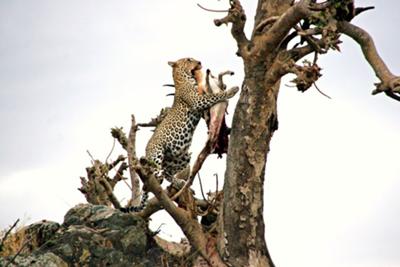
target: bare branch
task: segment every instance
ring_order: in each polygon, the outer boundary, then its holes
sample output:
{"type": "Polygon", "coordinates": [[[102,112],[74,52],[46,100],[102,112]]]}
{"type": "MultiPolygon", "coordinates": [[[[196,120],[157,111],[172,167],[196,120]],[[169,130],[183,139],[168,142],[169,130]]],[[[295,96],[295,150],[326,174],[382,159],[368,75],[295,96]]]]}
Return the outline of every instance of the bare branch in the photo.
{"type": "Polygon", "coordinates": [[[93,159],[92,164],[93,166],[86,168],[87,176],[87,180],[85,177],[81,177],[81,181],[82,187],[77,189],[84,194],[87,201],[89,203],[97,205],[108,205],[113,204],[116,208],[118,205],[115,196],[114,197],[111,195],[114,187],[116,183],[122,179],[123,171],[127,168],[126,163],[121,164],[114,179],[110,179],[108,175],[110,169],[116,167],[116,165],[125,160],[124,156],[120,155],[116,160],[109,164],[105,163],[104,165],[101,161],[93,159]],[[106,183],[101,180],[105,179],[106,183]]]}
{"type": "Polygon", "coordinates": [[[271,24],[275,22],[281,17],[278,16],[271,16],[273,17],[268,17],[268,18],[260,22],[255,28],[255,32],[261,33],[264,29],[264,28],[270,24],[271,24]]]}
{"type": "Polygon", "coordinates": [[[322,11],[330,7],[333,3],[333,1],[324,1],[326,2],[318,3],[311,3],[310,6],[310,10],[317,11],[322,11]]]}
{"type": "Polygon", "coordinates": [[[395,93],[389,91],[385,91],[385,94],[390,97],[394,99],[395,100],[400,101],[400,96],[395,94],[395,93]]]}
{"type": "Polygon", "coordinates": [[[170,108],[164,108],[160,111],[159,115],[155,118],[152,118],[150,122],[146,123],[138,123],[137,126],[142,127],[156,127],[166,116],[170,108]]]}
{"type": "MultiPolygon", "coordinates": [[[[148,218],[153,214],[162,209],[162,206],[159,200],[156,197],[149,199],[144,209],[136,214],[144,218],[148,218]]],[[[166,191],[166,194],[170,197],[177,192],[177,190],[171,187],[171,190],[166,191]]]]}
{"type": "Polygon", "coordinates": [[[376,89],[371,93],[375,95],[379,93],[384,92],[390,97],[394,99],[398,100],[397,94],[400,94],[400,78],[392,73],[387,66],[378,53],[376,48],[372,37],[365,30],[350,23],[345,21],[341,21],[337,23],[339,31],[347,35],[357,42],[361,46],[364,56],[373,69],[376,75],[380,80],[381,82],[376,84],[376,89]]]}
{"type": "Polygon", "coordinates": [[[113,142],[112,147],[104,162],[107,163],[109,158],[111,155],[115,147],[115,139],[113,139],[113,142]]]}
{"type": "Polygon", "coordinates": [[[229,10],[219,10],[209,9],[202,6],[198,3],[197,2],[197,6],[206,11],[211,12],[213,12],[220,13],[218,12],[222,13],[229,12],[229,10]]]}
{"type": "Polygon", "coordinates": [[[108,170],[110,170],[116,167],[119,163],[123,162],[126,158],[125,156],[121,155],[119,155],[117,159],[111,163],[105,163],[105,167],[106,166],[108,170]]]}
{"type": "Polygon", "coordinates": [[[190,213],[181,208],[177,207],[161,187],[154,175],[147,161],[143,158],[142,158],[139,165],[136,166],[136,170],[143,183],[145,184],[146,188],[154,194],[168,213],[172,216],[176,223],[179,225],[192,246],[204,257],[211,266],[222,267],[227,267],[220,258],[218,253],[213,249],[207,246],[208,238],[208,234],[203,231],[201,225],[198,223],[197,218],[193,218],[190,213]]]}
{"type": "Polygon", "coordinates": [[[249,41],[244,33],[244,29],[246,21],[246,16],[244,11],[239,0],[230,0],[230,6],[229,12],[227,16],[221,19],[215,19],[213,23],[217,26],[221,26],[223,24],[227,24],[231,23],[232,25],[231,33],[237,43],[238,47],[238,56],[245,58],[248,56],[248,49],[249,41]]]}
{"type": "Polygon", "coordinates": [[[123,172],[128,168],[128,164],[126,162],[122,162],[122,163],[116,172],[116,173],[113,178],[110,182],[110,184],[114,189],[114,187],[116,184],[118,182],[122,180],[127,179],[123,177],[123,172]]]}
{"type": "Polygon", "coordinates": [[[119,128],[117,127],[111,129],[111,133],[112,137],[114,137],[120,144],[125,150],[127,150],[128,142],[128,140],[125,134],[122,129],[122,127],[119,128]]]}
{"type": "Polygon", "coordinates": [[[86,150],[87,153],[91,159],[92,163],[95,161],[94,157],[92,155],[89,150],[86,150]]]}
{"type": "Polygon", "coordinates": [[[109,183],[107,180],[108,177],[107,177],[105,172],[109,170],[104,170],[103,166],[104,166],[100,161],[96,161],[93,167],[94,167],[94,171],[97,178],[99,182],[102,186],[110,201],[116,209],[122,208],[119,202],[113,193],[113,188],[109,183]]]}
{"type": "Polygon", "coordinates": [[[207,201],[208,203],[207,199],[204,194],[203,187],[200,175],[198,172],[199,185],[200,185],[201,194],[203,198],[203,200],[207,201]]]}
{"type": "Polygon", "coordinates": [[[3,249],[4,243],[8,237],[8,236],[11,232],[17,225],[19,223],[20,219],[17,219],[14,223],[7,231],[4,235],[1,241],[0,246],[0,253],[3,249]]]}
{"type": "Polygon", "coordinates": [[[269,48],[274,50],[285,37],[293,27],[303,19],[311,15],[313,13],[308,9],[310,0],[302,0],[297,2],[284,13],[276,21],[269,29],[266,33],[258,36],[255,36],[254,41],[255,49],[260,50],[269,48]]]}
{"type": "Polygon", "coordinates": [[[322,50],[320,45],[318,43],[318,39],[316,39],[309,35],[304,33],[300,27],[296,25],[294,27],[298,34],[298,35],[302,36],[313,49],[315,52],[320,53],[324,53],[326,52],[322,50]]]}
{"type": "Polygon", "coordinates": [[[214,175],[216,179],[216,194],[218,194],[219,182],[218,174],[216,172],[214,175]]]}
{"type": "Polygon", "coordinates": [[[369,6],[367,7],[359,7],[355,8],[354,16],[356,16],[362,13],[363,12],[376,8],[373,6],[369,6]]]}
{"type": "MultiPolygon", "coordinates": [[[[148,218],[153,214],[157,212],[163,208],[161,204],[156,197],[149,199],[145,208],[141,211],[137,213],[137,215],[142,217],[143,218],[148,218]]],[[[197,206],[203,209],[204,210],[208,209],[209,205],[210,204],[206,201],[202,199],[197,199],[195,198],[194,200],[197,206]]],[[[177,193],[177,189],[171,186],[164,190],[165,192],[170,198],[177,193]]]]}
{"type": "Polygon", "coordinates": [[[107,195],[108,195],[109,199],[113,205],[115,209],[120,209],[121,207],[121,206],[118,200],[113,193],[113,189],[109,183],[106,179],[107,178],[101,177],[99,180],[100,184],[104,187],[105,190],[107,195]]]}
{"type": "MultiPolygon", "coordinates": [[[[130,173],[131,183],[131,198],[128,203],[129,206],[137,206],[140,202],[141,192],[139,179],[134,169],[133,164],[133,160],[136,156],[135,146],[136,134],[138,127],[136,123],[134,115],[132,113],[131,118],[131,126],[128,138],[121,128],[116,127],[111,129],[111,133],[114,138],[118,140],[122,147],[127,151],[128,159],[128,164],[130,173]]],[[[155,119],[151,120],[154,121],[155,119]]]]}
{"type": "Polygon", "coordinates": [[[140,201],[141,195],[140,183],[139,178],[134,168],[134,160],[136,157],[136,144],[135,146],[136,140],[136,133],[138,129],[137,125],[136,124],[135,117],[132,113],[131,118],[131,126],[128,139],[127,153],[128,155],[128,162],[130,174],[132,190],[131,191],[131,200],[129,204],[131,206],[135,206],[139,205],[140,201]]]}

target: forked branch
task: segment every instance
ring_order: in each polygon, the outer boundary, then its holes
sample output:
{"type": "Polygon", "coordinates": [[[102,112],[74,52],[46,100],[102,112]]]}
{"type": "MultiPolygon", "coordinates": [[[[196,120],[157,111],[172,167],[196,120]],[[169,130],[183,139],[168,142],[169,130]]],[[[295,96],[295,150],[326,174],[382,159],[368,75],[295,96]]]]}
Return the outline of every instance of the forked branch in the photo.
{"type": "MultiPolygon", "coordinates": [[[[306,18],[312,14],[312,12],[309,8],[310,0],[301,0],[289,8],[278,18],[273,19],[274,22],[271,26],[266,32],[259,36],[255,36],[254,41],[254,49],[259,51],[264,50],[269,48],[272,49],[278,46],[293,27],[303,19],[306,18]]],[[[265,24],[265,20],[258,25],[254,26],[258,29],[262,26],[261,24],[265,24]]]]}

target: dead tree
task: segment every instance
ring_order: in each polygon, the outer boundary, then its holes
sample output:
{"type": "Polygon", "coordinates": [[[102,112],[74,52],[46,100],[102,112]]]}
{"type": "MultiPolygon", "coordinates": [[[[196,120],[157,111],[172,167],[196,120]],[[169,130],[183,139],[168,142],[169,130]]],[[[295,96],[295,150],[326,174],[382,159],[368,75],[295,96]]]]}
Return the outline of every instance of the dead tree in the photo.
{"type": "Polygon", "coordinates": [[[223,211],[221,217],[219,250],[226,262],[233,266],[274,266],[266,245],[265,238],[263,212],[263,189],[266,171],[267,154],[270,148],[270,141],[274,132],[278,128],[277,101],[281,78],[290,72],[297,76],[294,82],[299,90],[304,91],[310,88],[320,76],[318,64],[318,54],[322,54],[339,48],[341,34],[348,35],[360,45],[366,59],[373,69],[379,81],[373,94],[383,93],[396,100],[400,100],[400,78],[392,74],[379,55],[372,38],[366,31],[351,23],[352,18],[367,9],[355,8],[352,0],[341,1],[331,0],[323,2],[308,0],[258,0],[254,26],[251,36],[246,36],[244,32],[246,16],[239,0],[231,0],[229,12],[224,18],[214,20],[215,25],[231,24],[231,33],[237,44],[238,49],[236,54],[243,59],[245,76],[240,93],[240,97],[234,114],[227,159],[224,187],[223,211]],[[313,62],[301,65],[297,63],[308,55],[314,55],[313,62]]]}
{"type": "MultiPolygon", "coordinates": [[[[238,49],[236,53],[243,61],[245,74],[239,100],[235,109],[227,154],[227,161],[223,192],[217,192],[207,199],[196,199],[190,189],[193,179],[207,156],[216,145],[209,143],[210,137],[190,173],[181,173],[181,178],[187,180],[186,185],[179,190],[171,187],[164,189],[160,186],[153,174],[150,164],[145,159],[137,160],[134,151],[134,140],[138,127],[156,126],[160,122],[167,111],[161,112],[157,118],[146,124],[136,124],[133,117],[129,139],[119,128],[113,129],[113,135],[127,151],[129,168],[133,185],[132,192],[132,199],[138,199],[137,173],[147,189],[155,195],[138,215],[147,218],[162,208],[168,212],[186,235],[194,252],[205,261],[204,266],[274,266],[266,245],[264,228],[263,205],[264,194],[263,189],[266,173],[266,162],[272,135],[278,128],[277,101],[281,78],[287,74],[293,74],[297,77],[292,81],[300,92],[309,90],[321,76],[317,55],[340,49],[340,36],[344,34],[349,36],[360,45],[366,59],[373,69],[379,81],[372,95],[382,93],[395,100],[400,101],[400,78],[392,74],[377,52],[372,38],[366,31],[351,23],[352,18],[373,7],[356,8],[352,0],[330,0],[323,2],[312,0],[259,0],[252,34],[248,37],[244,32],[246,16],[239,0],[229,0],[230,6],[225,17],[214,21],[216,27],[225,24],[231,25],[231,33],[237,44],[238,49]],[[304,61],[305,56],[313,56],[312,61],[304,61]],[[201,222],[197,221],[197,216],[203,216],[201,222]]],[[[113,179],[108,178],[109,165],[94,161],[92,167],[88,169],[89,183],[83,183],[82,193],[96,192],[101,184],[101,194],[109,200],[98,200],[95,193],[87,195],[88,200],[118,206],[118,202],[110,191],[122,172],[113,179]]]]}

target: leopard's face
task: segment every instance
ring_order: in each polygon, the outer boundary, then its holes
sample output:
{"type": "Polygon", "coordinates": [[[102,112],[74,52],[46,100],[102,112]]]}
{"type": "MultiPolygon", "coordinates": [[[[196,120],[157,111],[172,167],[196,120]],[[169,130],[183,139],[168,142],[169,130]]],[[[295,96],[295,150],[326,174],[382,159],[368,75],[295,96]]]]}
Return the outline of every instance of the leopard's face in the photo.
{"type": "Polygon", "coordinates": [[[195,72],[201,69],[202,68],[201,63],[201,62],[192,58],[182,58],[175,62],[169,62],[169,65],[173,67],[173,75],[175,86],[176,84],[176,89],[180,88],[180,86],[189,83],[191,85],[196,82],[195,76],[195,72]]]}

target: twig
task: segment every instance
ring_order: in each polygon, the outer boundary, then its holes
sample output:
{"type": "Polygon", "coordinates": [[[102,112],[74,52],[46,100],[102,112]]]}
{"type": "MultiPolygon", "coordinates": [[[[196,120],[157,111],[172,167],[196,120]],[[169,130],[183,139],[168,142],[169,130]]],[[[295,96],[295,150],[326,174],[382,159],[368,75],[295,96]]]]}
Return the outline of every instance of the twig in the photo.
{"type": "Polygon", "coordinates": [[[167,225],[165,223],[161,223],[157,229],[157,230],[154,231],[155,235],[154,233],[154,236],[158,234],[160,231],[161,233],[161,228],[163,225],[167,225]]]}
{"type": "Polygon", "coordinates": [[[367,7],[359,7],[355,8],[354,17],[362,13],[363,12],[367,11],[371,9],[372,9],[376,8],[373,6],[369,6],[367,7]]]}
{"type": "Polygon", "coordinates": [[[315,51],[314,56],[313,65],[317,64],[318,58],[318,53],[319,52],[315,51]]]}
{"type": "Polygon", "coordinates": [[[208,201],[204,194],[202,183],[200,175],[200,173],[197,174],[198,176],[200,186],[201,194],[204,200],[208,202],[208,201]]]}
{"type": "Polygon", "coordinates": [[[216,172],[214,175],[216,178],[216,195],[218,192],[218,186],[219,188],[218,183],[219,185],[218,179],[218,175],[216,172]]]}
{"type": "Polygon", "coordinates": [[[306,35],[302,35],[302,30],[299,26],[295,25],[294,28],[298,33],[298,35],[303,37],[307,42],[308,44],[312,46],[315,51],[319,53],[322,53],[323,51],[317,43],[312,36],[306,35]]]}
{"type": "Polygon", "coordinates": [[[121,155],[119,155],[117,159],[113,162],[109,164],[107,163],[103,164],[107,167],[108,171],[109,171],[115,168],[119,163],[124,161],[126,158],[125,156],[121,155]]]}
{"type": "Polygon", "coordinates": [[[95,160],[91,153],[88,151],[90,150],[86,150],[86,151],[91,159],[92,163],[92,165],[95,160]]]}
{"type": "Polygon", "coordinates": [[[3,237],[0,244],[0,252],[2,251],[4,243],[8,236],[11,232],[17,225],[19,223],[20,219],[18,218],[14,223],[7,231],[3,237]]]}
{"type": "Polygon", "coordinates": [[[127,180],[123,179],[123,181],[132,192],[132,188],[130,184],[129,186],[129,183],[125,181],[127,180]]]}
{"type": "Polygon", "coordinates": [[[202,6],[198,3],[197,2],[197,6],[206,11],[218,13],[220,12],[224,13],[222,12],[229,12],[229,10],[219,10],[209,9],[202,6]]]}
{"type": "Polygon", "coordinates": [[[116,183],[122,180],[127,179],[123,177],[123,172],[128,168],[128,164],[126,162],[122,162],[122,163],[116,172],[114,176],[110,182],[112,183],[112,187],[114,187],[116,183]]]}
{"type": "Polygon", "coordinates": [[[321,91],[318,87],[315,81],[314,84],[314,85],[318,92],[321,93],[321,94],[329,99],[331,99],[331,97],[321,91]]]}
{"type": "Polygon", "coordinates": [[[115,139],[114,137],[112,147],[104,162],[107,163],[109,158],[111,155],[115,147],[115,139]]]}

